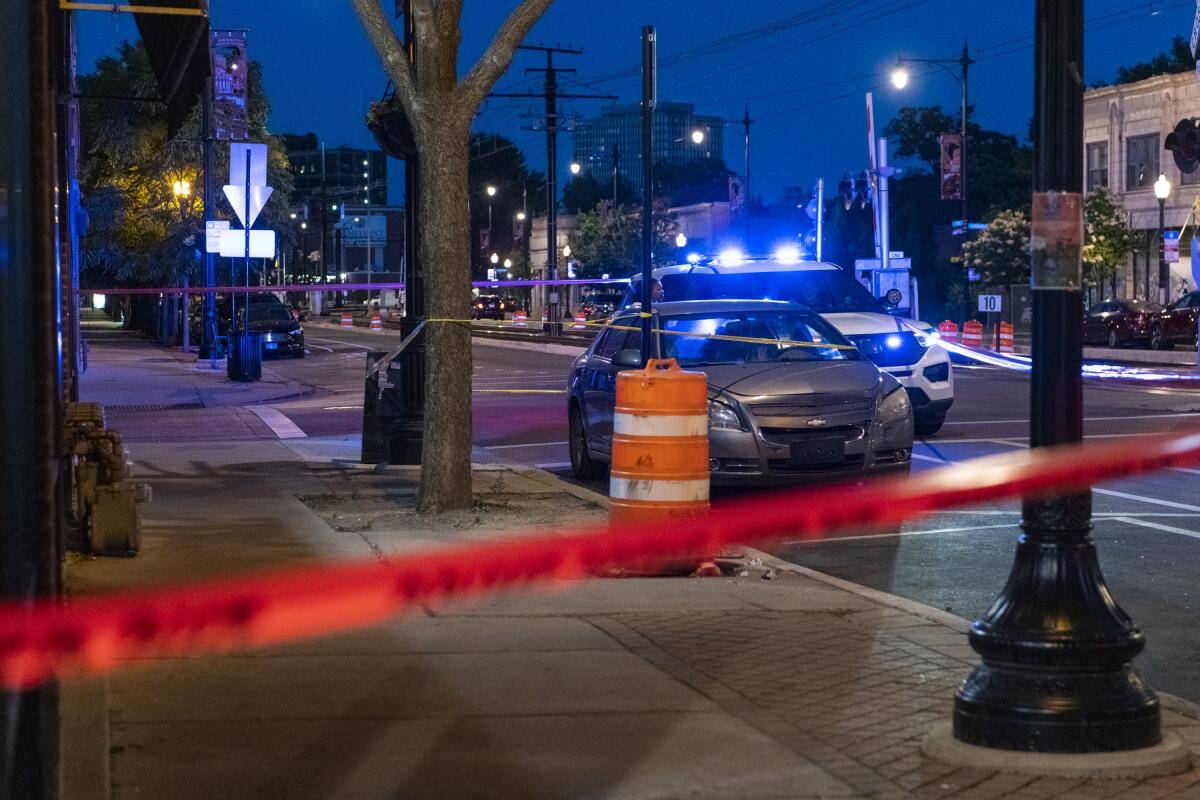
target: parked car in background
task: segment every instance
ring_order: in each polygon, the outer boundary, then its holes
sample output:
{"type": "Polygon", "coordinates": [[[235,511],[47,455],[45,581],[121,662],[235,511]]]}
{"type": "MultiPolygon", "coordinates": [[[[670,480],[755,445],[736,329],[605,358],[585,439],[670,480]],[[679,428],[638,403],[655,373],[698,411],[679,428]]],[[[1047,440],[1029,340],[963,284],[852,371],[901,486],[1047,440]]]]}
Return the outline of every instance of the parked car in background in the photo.
{"type": "Polygon", "coordinates": [[[587,319],[592,320],[609,319],[619,306],[623,295],[623,291],[613,292],[595,292],[585,295],[581,300],[579,311],[585,315],[587,319]]]}
{"type": "Polygon", "coordinates": [[[479,295],[472,302],[471,319],[483,319],[504,320],[504,312],[502,308],[501,299],[498,295],[479,295]]]}
{"type": "Polygon", "coordinates": [[[1084,344],[1098,344],[1113,348],[1148,342],[1152,339],[1153,322],[1163,310],[1159,304],[1140,300],[1111,300],[1092,305],[1085,314],[1083,328],[1084,344]]]}
{"type": "MultiPolygon", "coordinates": [[[[776,485],[824,479],[853,479],[872,474],[909,472],[914,433],[912,403],[898,380],[878,368],[821,316],[797,304],[771,301],[714,300],[659,303],[654,309],[657,351],[687,369],[704,372],[708,381],[709,475],[714,485],[776,485]],[[709,338],[715,335],[744,339],[709,338]]],[[[637,313],[617,313],[613,327],[604,329],[572,366],[568,384],[569,450],[573,474],[586,478],[599,477],[611,460],[617,372],[640,366],[639,331],[619,329],[637,326],[637,313]]]]}
{"type": "Polygon", "coordinates": [[[303,358],[305,354],[304,332],[300,323],[294,316],[290,307],[275,298],[276,302],[260,301],[253,301],[237,308],[239,326],[245,320],[248,309],[248,322],[246,326],[249,332],[263,335],[263,355],[289,355],[296,358],[303,358]]]}
{"type": "Polygon", "coordinates": [[[511,313],[521,310],[524,304],[522,300],[518,298],[510,296],[504,296],[500,298],[500,307],[502,312],[511,313]]]}
{"type": "Polygon", "coordinates": [[[1176,344],[1195,344],[1197,340],[1197,321],[1200,316],[1200,290],[1185,295],[1159,311],[1151,325],[1149,338],[1151,349],[1171,349],[1176,344]]]}

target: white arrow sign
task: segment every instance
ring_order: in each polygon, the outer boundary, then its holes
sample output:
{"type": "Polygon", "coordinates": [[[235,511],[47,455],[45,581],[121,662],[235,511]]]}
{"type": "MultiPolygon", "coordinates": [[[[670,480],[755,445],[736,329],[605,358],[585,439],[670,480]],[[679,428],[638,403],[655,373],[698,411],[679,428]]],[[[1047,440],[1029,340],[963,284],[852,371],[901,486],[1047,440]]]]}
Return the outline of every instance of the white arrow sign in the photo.
{"type": "MultiPolygon", "coordinates": [[[[245,229],[221,230],[220,239],[220,249],[219,254],[223,257],[241,258],[246,255],[247,239],[245,229]]],[[[275,254],[275,230],[249,230],[249,256],[253,258],[273,258],[275,254]]]]}
{"type": "Polygon", "coordinates": [[[245,227],[252,227],[257,217],[273,192],[273,187],[259,185],[250,185],[249,219],[246,219],[246,185],[230,185],[224,186],[223,190],[240,222],[245,227]]]}

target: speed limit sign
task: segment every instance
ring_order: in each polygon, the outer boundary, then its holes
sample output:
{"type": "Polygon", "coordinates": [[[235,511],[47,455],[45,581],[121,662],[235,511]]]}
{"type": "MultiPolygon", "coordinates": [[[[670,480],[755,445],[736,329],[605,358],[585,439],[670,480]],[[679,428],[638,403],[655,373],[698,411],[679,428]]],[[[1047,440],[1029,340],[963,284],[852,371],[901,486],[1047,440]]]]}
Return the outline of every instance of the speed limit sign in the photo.
{"type": "Polygon", "coordinates": [[[1001,311],[1002,305],[1002,295],[979,295],[978,300],[978,310],[981,312],[996,313],[1001,311]]]}

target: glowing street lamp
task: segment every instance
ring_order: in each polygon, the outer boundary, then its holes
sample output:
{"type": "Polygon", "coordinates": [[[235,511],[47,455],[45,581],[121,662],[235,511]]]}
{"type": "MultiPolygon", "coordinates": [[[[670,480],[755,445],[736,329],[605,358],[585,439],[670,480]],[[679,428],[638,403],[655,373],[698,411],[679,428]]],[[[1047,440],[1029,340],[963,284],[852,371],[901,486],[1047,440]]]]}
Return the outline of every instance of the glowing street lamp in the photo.
{"type": "Polygon", "coordinates": [[[675,245],[679,248],[683,248],[687,246],[688,240],[684,233],[681,232],[676,235],[675,240],[675,245]]]}
{"type": "Polygon", "coordinates": [[[703,143],[705,136],[703,129],[696,129],[691,132],[690,137],[693,143],[698,145],[703,143]]]}
{"type": "Polygon", "coordinates": [[[190,183],[186,180],[176,180],[173,184],[173,192],[176,197],[185,197],[190,195],[191,191],[190,183]]]}
{"type": "Polygon", "coordinates": [[[516,214],[516,219],[519,221],[524,221],[526,218],[526,212],[522,211],[518,211],[516,214]]]}
{"type": "Polygon", "coordinates": [[[891,73],[891,82],[896,89],[904,89],[908,85],[910,76],[908,70],[902,66],[897,66],[891,73]]]}
{"type": "Polygon", "coordinates": [[[497,253],[493,252],[490,257],[490,262],[494,265],[499,263],[499,257],[497,253]]]}
{"type": "Polygon", "coordinates": [[[577,175],[581,172],[581,167],[580,163],[572,161],[570,164],[569,168],[572,175],[577,175]]]}

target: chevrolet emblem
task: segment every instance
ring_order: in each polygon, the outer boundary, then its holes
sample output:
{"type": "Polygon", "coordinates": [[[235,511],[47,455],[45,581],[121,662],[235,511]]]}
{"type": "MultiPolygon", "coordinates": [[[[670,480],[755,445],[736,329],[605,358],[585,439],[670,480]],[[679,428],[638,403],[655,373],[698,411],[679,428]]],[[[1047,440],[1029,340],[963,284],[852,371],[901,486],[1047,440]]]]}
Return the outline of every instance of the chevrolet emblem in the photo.
{"type": "Polygon", "coordinates": [[[810,427],[818,427],[826,425],[826,420],[823,418],[812,418],[807,421],[806,425],[810,427]]]}

